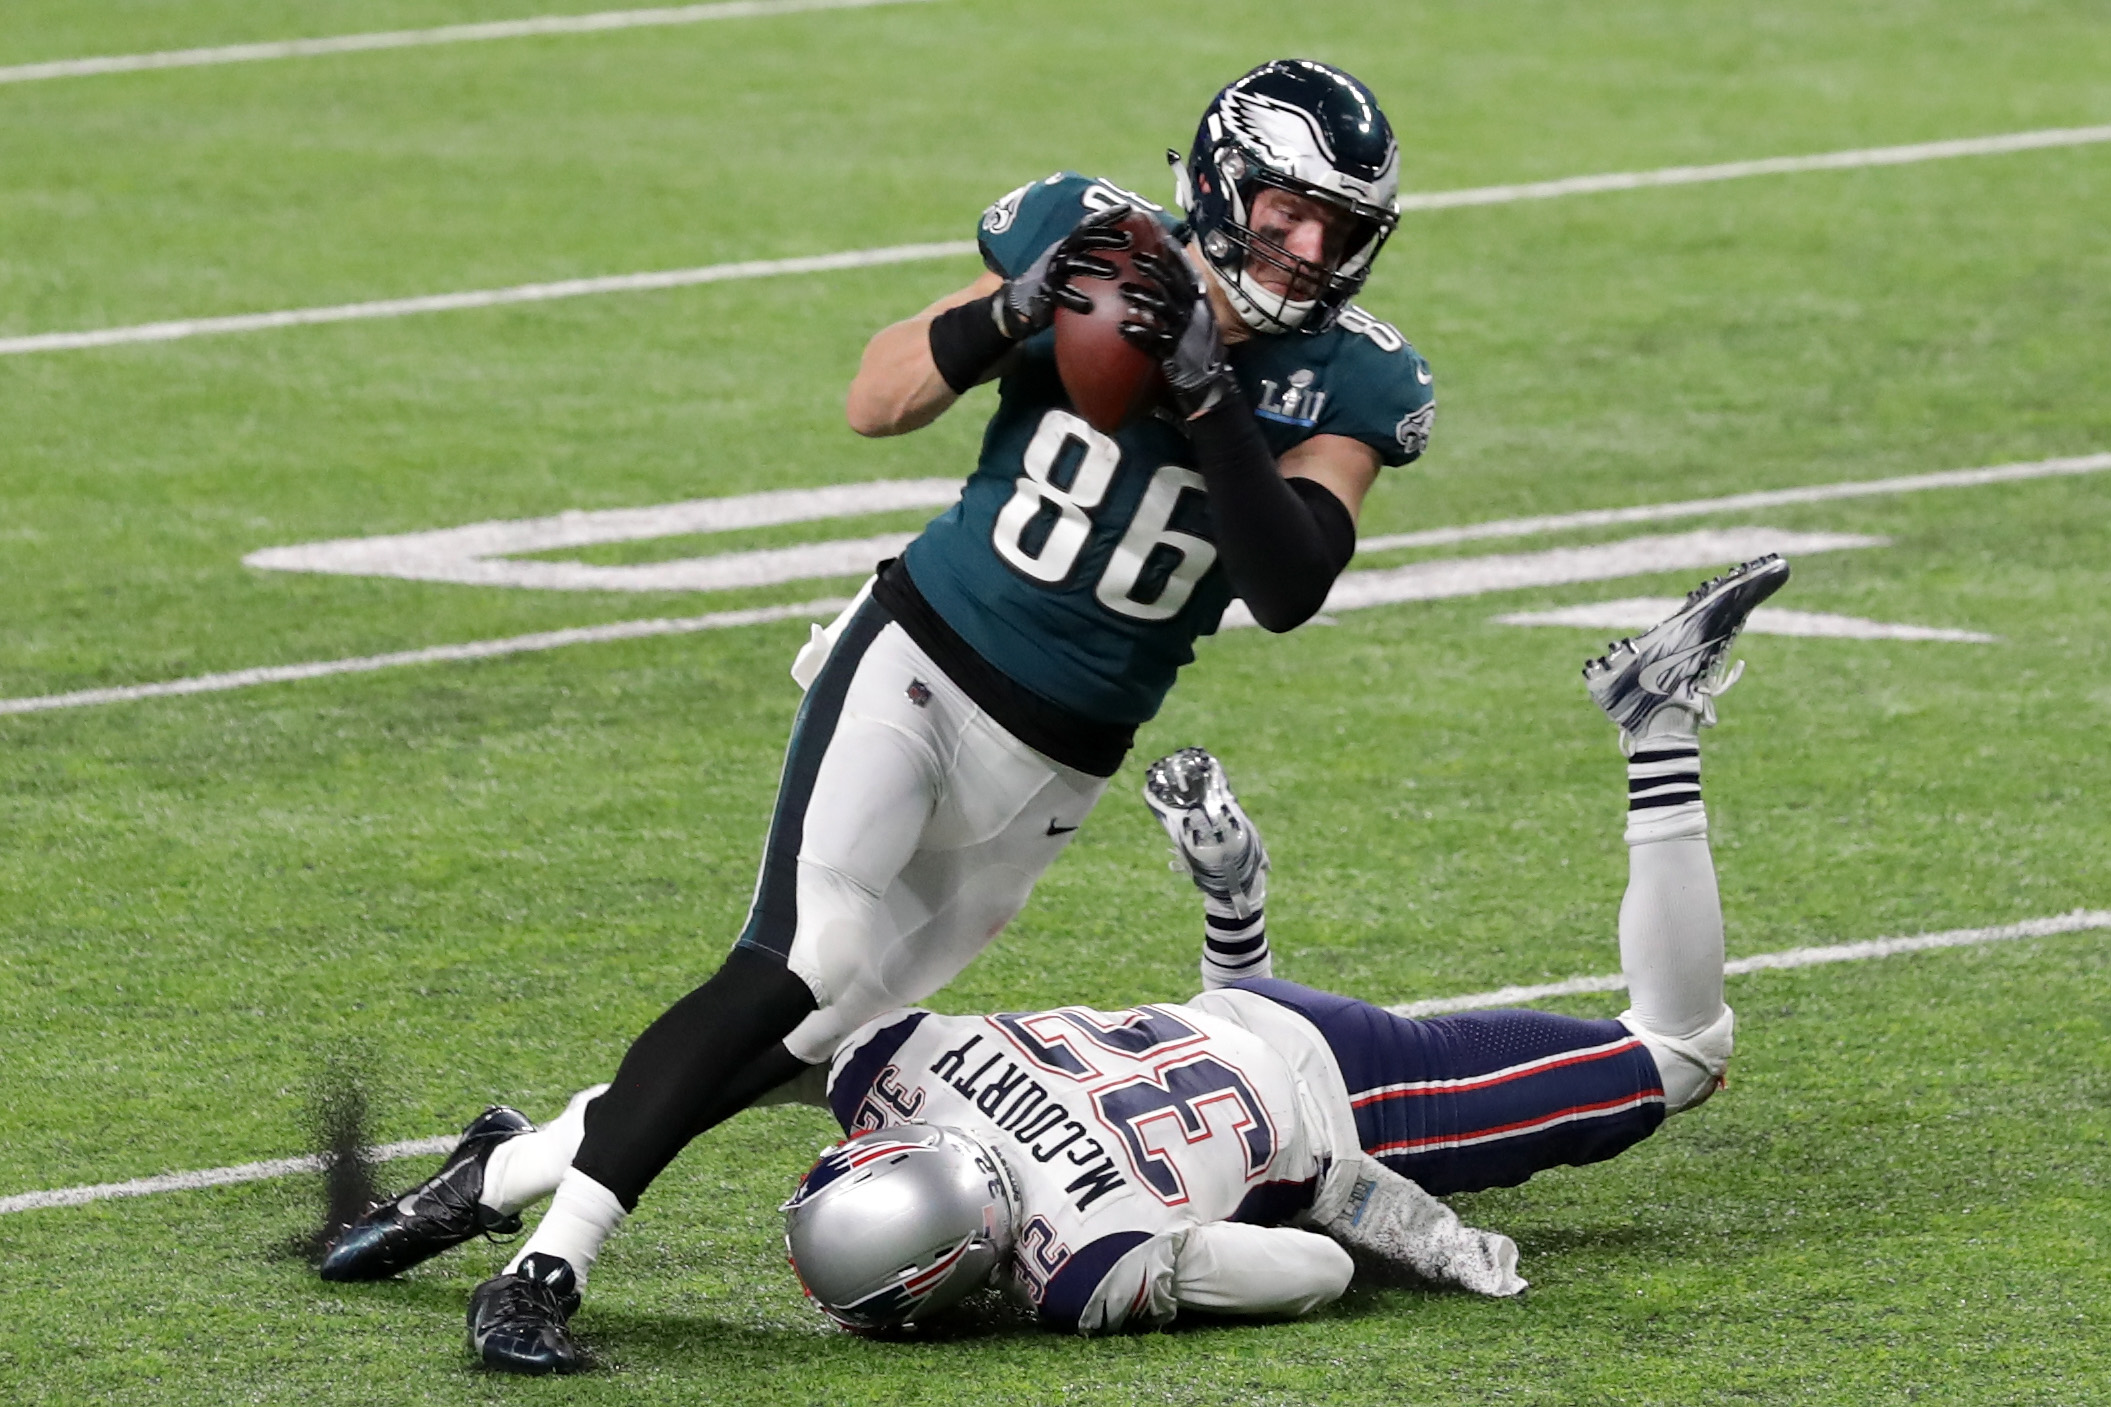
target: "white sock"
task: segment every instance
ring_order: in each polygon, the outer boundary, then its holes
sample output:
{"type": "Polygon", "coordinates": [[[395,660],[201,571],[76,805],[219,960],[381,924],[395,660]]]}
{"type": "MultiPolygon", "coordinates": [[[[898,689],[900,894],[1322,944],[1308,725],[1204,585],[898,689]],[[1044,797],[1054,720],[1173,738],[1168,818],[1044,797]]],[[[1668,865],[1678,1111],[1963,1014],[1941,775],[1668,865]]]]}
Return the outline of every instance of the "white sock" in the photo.
{"type": "Polygon", "coordinates": [[[1630,877],[1620,913],[1620,949],[1631,1005],[1621,1018],[1649,1048],[1665,1086],[1667,1113],[1678,1113],[1704,1102],[1717,1086],[1729,1056],[1735,1018],[1724,1003],[1724,937],[1717,881],[1707,837],[1707,814],[1701,798],[1697,718],[1682,709],[1664,709],[1642,736],[1621,735],[1622,749],[1628,756],[1630,810],[1625,835],[1630,855],[1630,877]]]}
{"type": "Polygon", "coordinates": [[[599,1182],[576,1169],[567,1169],[540,1224],[505,1269],[512,1274],[528,1254],[552,1254],[570,1264],[582,1288],[605,1240],[627,1216],[617,1196],[599,1182]]]}
{"type": "Polygon", "coordinates": [[[1714,1025],[1724,1010],[1724,940],[1716,878],[1705,833],[1682,837],[1630,842],[1630,879],[1620,911],[1620,953],[1634,1018],[1652,1031],[1678,1040],[1690,1039],[1714,1025]]]}
{"type": "Polygon", "coordinates": [[[1230,905],[1205,896],[1205,944],[1200,966],[1203,990],[1215,990],[1238,980],[1272,977],[1272,961],[1266,933],[1264,908],[1257,905],[1246,918],[1237,917],[1230,905]]]}
{"type": "Polygon", "coordinates": [[[533,1132],[512,1138],[499,1146],[487,1160],[479,1202],[504,1215],[518,1212],[555,1193],[582,1140],[585,1107],[609,1086],[604,1083],[575,1094],[558,1117],[533,1132]]]}
{"type": "Polygon", "coordinates": [[[1686,709],[1666,706],[1639,735],[1621,734],[1621,748],[1628,758],[1629,813],[1624,839],[1630,848],[1630,877],[1620,913],[1620,949],[1634,1017],[1654,1032],[1677,1039],[1691,1038],[1715,1024],[1723,1010],[1724,938],[1717,881],[1707,840],[1707,814],[1701,798],[1699,716],[1686,709]]]}

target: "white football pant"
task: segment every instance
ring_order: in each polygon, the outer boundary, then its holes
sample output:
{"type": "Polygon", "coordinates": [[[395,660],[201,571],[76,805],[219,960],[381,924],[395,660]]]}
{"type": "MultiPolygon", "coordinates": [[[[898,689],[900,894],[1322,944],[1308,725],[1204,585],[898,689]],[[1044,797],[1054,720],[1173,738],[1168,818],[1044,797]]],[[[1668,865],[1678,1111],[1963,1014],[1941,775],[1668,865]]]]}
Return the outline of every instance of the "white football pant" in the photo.
{"type": "MultiPolygon", "coordinates": [[[[784,953],[788,967],[812,989],[819,1007],[784,1042],[793,1054],[814,1064],[828,1060],[844,1036],[881,1012],[926,999],[961,971],[1022,908],[1037,880],[1106,790],[1108,780],[1058,764],[1019,741],[976,706],[894,622],[861,632],[850,618],[869,607],[862,596],[801,658],[794,672],[814,681],[788,754],[785,787],[797,786],[801,746],[833,725],[807,795],[796,854],[795,916],[774,909],[766,923],[752,919],[742,942],[784,953]],[[815,669],[815,647],[829,648],[831,658],[815,669]],[[848,648],[862,651],[855,660],[834,658],[848,648]],[[844,691],[839,669],[855,668],[844,691]]],[[[774,830],[757,889],[758,912],[788,849],[774,830]]]]}

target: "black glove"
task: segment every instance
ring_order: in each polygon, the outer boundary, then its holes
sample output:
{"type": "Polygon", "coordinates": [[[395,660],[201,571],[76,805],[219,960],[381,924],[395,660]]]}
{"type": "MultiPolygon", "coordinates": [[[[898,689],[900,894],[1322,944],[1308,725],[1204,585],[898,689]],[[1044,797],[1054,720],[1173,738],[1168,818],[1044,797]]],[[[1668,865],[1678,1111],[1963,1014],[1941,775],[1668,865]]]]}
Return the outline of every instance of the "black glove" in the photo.
{"type": "Polygon", "coordinates": [[[1115,228],[1131,211],[1127,206],[1119,206],[1088,215],[1062,239],[1047,249],[1025,270],[1005,282],[993,301],[993,311],[1004,335],[1016,342],[1050,327],[1057,305],[1088,314],[1094,305],[1089,296],[1069,286],[1073,278],[1115,279],[1117,267],[1093,251],[1127,249],[1133,241],[1129,233],[1115,228]]]}
{"type": "Polygon", "coordinates": [[[1133,346],[1159,359],[1175,404],[1191,419],[1216,405],[1234,383],[1207,291],[1179,248],[1170,246],[1164,252],[1138,254],[1131,263],[1147,283],[1125,282],[1119,287],[1128,314],[1119,331],[1133,346]]]}
{"type": "Polygon", "coordinates": [[[935,368],[952,392],[964,394],[1014,349],[1018,342],[1051,326],[1057,305],[1088,313],[1094,304],[1087,295],[1069,285],[1073,278],[1115,279],[1117,267],[1093,251],[1129,248],[1131,235],[1114,227],[1130,212],[1123,206],[1087,216],[1025,269],[991,295],[940,313],[929,326],[929,345],[935,368]]]}
{"type": "Polygon", "coordinates": [[[1311,479],[1285,479],[1230,367],[1206,289],[1180,250],[1171,247],[1161,254],[1138,254],[1132,262],[1141,280],[1120,285],[1128,314],[1119,331],[1131,345],[1158,358],[1193,447],[1195,467],[1204,479],[1219,557],[1234,588],[1264,628],[1277,632],[1290,630],[1320,610],[1333,583],[1355,550],[1354,517],[1331,491],[1311,479]]]}

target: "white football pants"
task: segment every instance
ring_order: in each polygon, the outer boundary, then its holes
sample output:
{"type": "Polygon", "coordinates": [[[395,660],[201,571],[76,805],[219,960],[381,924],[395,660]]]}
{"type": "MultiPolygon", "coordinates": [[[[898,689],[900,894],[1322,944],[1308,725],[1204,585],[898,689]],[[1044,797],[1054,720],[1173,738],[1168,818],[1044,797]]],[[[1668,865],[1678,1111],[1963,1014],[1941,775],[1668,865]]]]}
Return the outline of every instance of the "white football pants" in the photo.
{"type": "Polygon", "coordinates": [[[777,812],[743,943],[780,953],[820,1005],[784,1042],[794,1055],[815,1064],[829,1059],[844,1036],[883,1011],[924,1000],[959,973],[1022,908],[1034,885],[1105,791],[1107,780],[1058,764],[1019,741],[976,706],[902,630],[862,595],[802,656],[794,675],[812,681],[789,747],[777,812]]]}

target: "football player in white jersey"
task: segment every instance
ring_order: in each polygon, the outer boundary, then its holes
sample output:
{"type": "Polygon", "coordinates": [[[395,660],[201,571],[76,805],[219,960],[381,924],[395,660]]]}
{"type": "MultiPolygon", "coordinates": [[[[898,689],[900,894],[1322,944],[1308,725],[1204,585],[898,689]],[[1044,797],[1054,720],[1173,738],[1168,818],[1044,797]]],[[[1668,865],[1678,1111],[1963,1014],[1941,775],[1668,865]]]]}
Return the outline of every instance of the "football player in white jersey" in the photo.
{"type": "Polygon", "coordinates": [[[1509,1239],[1466,1227],[1432,1195],[1517,1184],[1548,1167],[1609,1159],[1716,1091],[1730,1056],[1734,1017],[1723,1001],[1723,929],[1699,786],[1698,729],[1714,722],[1713,700],[1735,680],[1727,654],[1748,613],[1787,579],[1787,563],[1767,557],[1701,586],[1677,615],[1585,667],[1590,693],[1619,727],[1628,764],[1630,875],[1619,940],[1632,1006],[1618,1020],[1586,1020],[1527,1010],[1480,1011],[1422,1020],[1272,978],[1262,914],[1266,854],[1213,758],[1192,748],[1150,768],[1145,797],[1167,827],[1209,907],[1202,994],[1183,1004],[953,1017],[915,1010],[886,1014],[852,1035],[832,1063],[827,1100],[850,1139],[821,1158],[786,1205],[788,1250],[810,1298],[845,1327],[868,1331],[924,1322],[989,1282],[1009,1286],[1053,1328],[1086,1334],[1168,1322],[1182,1306],[1222,1313],[1294,1316],[1338,1298],[1352,1278],[1352,1251],[1429,1280],[1497,1296],[1524,1290],[1509,1239]]]}
{"type": "MultiPolygon", "coordinates": [[[[1617,725],[1628,770],[1630,881],[1619,919],[1619,947],[1632,1005],[1617,1020],[1587,1020],[1528,1010],[1480,1011],[1420,1020],[1273,978],[1264,924],[1267,853],[1213,758],[1193,748],[1152,766],[1144,792],[1205,899],[1204,992],[1186,1003],[963,1016],[895,1009],[846,1034],[831,1061],[761,1100],[825,1103],[849,1137],[811,1168],[786,1206],[788,1248],[808,1295],[840,1324],[867,1331],[924,1322],[992,1282],[1013,1288],[1051,1327],[1084,1334],[1164,1323],[1182,1307],[1258,1315],[1302,1314],[1341,1295],[1360,1256],[1441,1283],[1497,1296],[1523,1290],[1510,1240],[1464,1226],[1435,1196],[1517,1183],[1548,1167],[1609,1159],[1715,1092],[1730,1058],[1733,1016],[1723,999],[1723,929],[1699,783],[1698,729],[1714,723],[1714,700],[1737,679],[1728,654],[1749,613],[1788,578],[1788,564],[1769,556],[1702,585],[1674,616],[1584,667],[1591,697],[1617,725]]],[[[403,1199],[438,1199],[509,1218],[551,1194],[573,1158],[594,1088],[540,1131],[509,1109],[480,1115],[441,1171],[403,1199]]],[[[397,1270],[462,1239],[398,1240],[385,1248],[397,1270]]],[[[503,1327],[471,1305],[471,1347],[503,1327]]]]}

